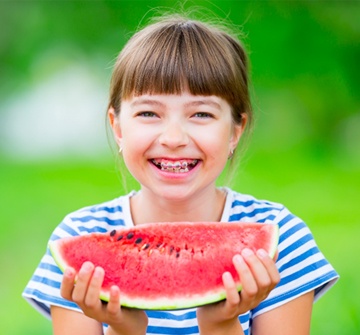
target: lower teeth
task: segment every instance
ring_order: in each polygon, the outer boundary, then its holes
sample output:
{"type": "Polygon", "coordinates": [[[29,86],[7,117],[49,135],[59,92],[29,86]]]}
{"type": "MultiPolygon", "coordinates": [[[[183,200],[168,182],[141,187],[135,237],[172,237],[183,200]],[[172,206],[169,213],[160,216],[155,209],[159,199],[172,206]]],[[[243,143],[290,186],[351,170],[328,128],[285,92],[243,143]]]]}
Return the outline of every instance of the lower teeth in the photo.
{"type": "Polygon", "coordinates": [[[163,171],[175,173],[180,173],[187,172],[190,170],[187,167],[183,169],[176,168],[166,167],[161,167],[162,172],[163,171]]]}

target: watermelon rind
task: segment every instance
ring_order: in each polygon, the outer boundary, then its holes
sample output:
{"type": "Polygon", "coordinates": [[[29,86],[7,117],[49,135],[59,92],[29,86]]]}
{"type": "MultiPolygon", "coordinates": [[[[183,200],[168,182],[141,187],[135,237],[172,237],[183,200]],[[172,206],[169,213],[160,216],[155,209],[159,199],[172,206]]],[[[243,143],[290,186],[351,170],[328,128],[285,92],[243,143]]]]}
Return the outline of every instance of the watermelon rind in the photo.
{"type": "Polygon", "coordinates": [[[55,242],[59,239],[51,241],[48,243],[48,247],[52,256],[53,256],[55,262],[58,266],[62,272],[64,272],[68,266],[68,265],[65,259],[64,259],[59,251],[58,244],[55,242]]]}
{"type": "MultiPolygon", "coordinates": [[[[174,299],[161,298],[155,301],[153,300],[139,299],[133,298],[129,299],[125,296],[121,294],[121,305],[125,307],[147,310],[178,310],[202,306],[220,301],[225,300],[226,296],[225,290],[221,290],[212,293],[208,293],[205,295],[192,295],[191,297],[177,298],[175,302],[174,299]]],[[[100,299],[107,302],[109,301],[109,295],[101,291],[100,299]]],[[[239,284],[236,289],[240,292],[242,287],[239,284]]]]}
{"type": "Polygon", "coordinates": [[[270,246],[271,246],[268,254],[269,254],[270,257],[274,259],[275,255],[276,256],[279,240],[279,229],[278,225],[272,224],[270,225],[272,225],[274,229],[273,233],[271,237],[270,246]]]}
{"type": "MultiPolygon", "coordinates": [[[[121,306],[132,308],[147,310],[176,310],[196,307],[221,301],[226,299],[226,293],[224,288],[220,288],[220,289],[209,291],[205,294],[194,294],[187,296],[172,298],[165,297],[156,299],[157,300],[152,299],[128,297],[123,291],[121,294],[121,306]]],[[[59,251],[60,240],[49,241],[49,249],[56,263],[63,273],[68,266],[68,264],[59,251]]],[[[277,225],[270,224],[274,227],[271,237],[270,246],[268,253],[271,258],[274,258],[276,254],[279,238],[279,229],[277,225]]],[[[100,299],[106,302],[110,300],[109,290],[102,289],[100,293],[100,299]]],[[[241,284],[237,283],[237,290],[240,292],[242,288],[241,284]]]]}

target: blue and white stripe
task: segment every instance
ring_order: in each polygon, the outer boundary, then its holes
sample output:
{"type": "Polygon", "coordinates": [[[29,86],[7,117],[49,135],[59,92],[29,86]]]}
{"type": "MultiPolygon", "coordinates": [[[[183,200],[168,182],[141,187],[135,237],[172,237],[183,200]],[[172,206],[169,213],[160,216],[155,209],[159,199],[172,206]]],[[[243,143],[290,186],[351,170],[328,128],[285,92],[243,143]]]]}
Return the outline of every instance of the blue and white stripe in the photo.
{"type": "MultiPolygon", "coordinates": [[[[275,224],[279,225],[280,239],[278,249],[279,253],[277,264],[281,277],[281,281],[268,297],[253,310],[239,316],[245,335],[250,335],[252,318],[277,307],[311,290],[315,290],[315,300],[325,293],[337,280],[338,275],[319,250],[308,227],[300,219],[289,212],[283,205],[271,202],[256,199],[250,196],[237,193],[227,188],[227,200],[221,221],[232,221],[257,222],[275,224]]],[[[125,226],[134,226],[131,218],[129,200],[133,192],[127,195],[102,204],[81,209],[67,216],[54,231],[50,240],[96,232],[105,232],[125,226]]],[[[50,319],[50,305],[55,305],[74,310],[79,310],[76,304],[65,300],[60,296],[60,285],[62,277],[62,273],[55,263],[48,249],[35,272],[22,294],[34,307],[50,319]]],[[[196,316],[196,308],[178,311],[148,311],[149,323],[147,331],[148,335],[175,334],[197,335],[198,331],[196,316]]]]}

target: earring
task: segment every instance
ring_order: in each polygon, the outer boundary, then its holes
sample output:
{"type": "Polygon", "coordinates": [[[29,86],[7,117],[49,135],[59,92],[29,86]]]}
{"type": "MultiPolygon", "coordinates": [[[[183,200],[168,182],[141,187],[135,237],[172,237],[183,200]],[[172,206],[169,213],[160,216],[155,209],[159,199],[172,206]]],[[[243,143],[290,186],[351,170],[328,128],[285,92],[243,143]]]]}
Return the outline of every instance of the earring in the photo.
{"type": "Polygon", "coordinates": [[[234,153],[234,149],[230,149],[230,153],[228,157],[228,159],[231,159],[232,158],[234,153]]]}
{"type": "Polygon", "coordinates": [[[119,147],[118,152],[121,154],[123,150],[122,146],[122,142],[121,138],[116,138],[116,141],[119,147]]]}

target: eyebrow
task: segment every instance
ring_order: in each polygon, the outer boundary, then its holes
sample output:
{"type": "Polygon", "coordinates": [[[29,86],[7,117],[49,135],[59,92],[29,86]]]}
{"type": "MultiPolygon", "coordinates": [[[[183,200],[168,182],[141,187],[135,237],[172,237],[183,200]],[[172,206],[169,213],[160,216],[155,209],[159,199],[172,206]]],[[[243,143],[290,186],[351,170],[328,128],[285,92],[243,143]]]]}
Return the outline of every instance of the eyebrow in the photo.
{"type": "Polygon", "coordinates": [[[202,98],[202,99],[189,102],[185,104],[185,107],[195,107],[203,105],[209,105],[219,109],[221,109],[221,108],[220,104],[213,100],[208,98],[202,98]]]}
{"type": "MultiPolygon", "coordinates": [[[[188,102],[183,105],[186,107],[195,107],[203,105],[209,105],[219,109],[222,109],[220,104],[217,102],[209,98],[201,98],[201,99],[188,102]]],[[[136,106],[144,104],[152,105],[157,106],[164,106],[165,104],[155,99],[144,98],[141,98],[137,99],[131,103],[131,106],[136,106]]]]}
{"type": "Polygon", "coordinates": [[[145,104],[160,106],[164,106],[164,104],[157,100],[145,98],[139,98],[141,99],[137,99],[130,104],[132,107],[140,105],[145,104]]]}

